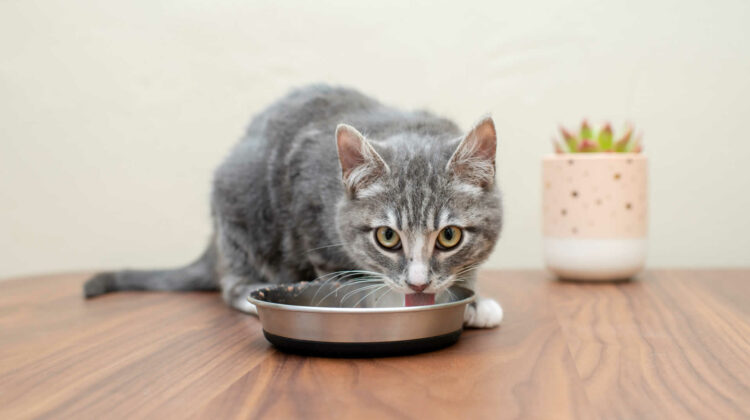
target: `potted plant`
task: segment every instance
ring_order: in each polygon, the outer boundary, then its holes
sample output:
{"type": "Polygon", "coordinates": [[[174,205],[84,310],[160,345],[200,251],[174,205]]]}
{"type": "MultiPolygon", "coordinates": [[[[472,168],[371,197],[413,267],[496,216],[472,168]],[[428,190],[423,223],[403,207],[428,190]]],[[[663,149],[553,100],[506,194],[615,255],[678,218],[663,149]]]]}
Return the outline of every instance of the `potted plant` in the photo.
{"type": "Polygon", "coordinates": [[[647,159],[642,154],[641,136],[634,136],[633,126],[627,126],[621,136],[615,138],[610,124],[606,124],[596,133],[585,120],[576,134],[561,127],[562,138],[553,140],[556,153],[543,159],[543,220],[544,254],[547,267],[560,278],[574,280],[617,280],[630,278],[643,268],[646,256],[647,217],[647,159]]]}

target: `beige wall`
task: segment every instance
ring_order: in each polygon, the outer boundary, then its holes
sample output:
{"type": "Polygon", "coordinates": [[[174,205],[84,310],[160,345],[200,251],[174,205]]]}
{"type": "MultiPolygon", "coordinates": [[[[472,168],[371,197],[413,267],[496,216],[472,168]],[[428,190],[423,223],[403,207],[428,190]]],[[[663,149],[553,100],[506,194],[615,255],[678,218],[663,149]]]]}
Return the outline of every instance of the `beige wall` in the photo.
{"type": "Polygon", "coordinates": [[[467,126],[484,112],[493,112],[500,133],[499,174],[507,205],[505,232],[490,265],[497,267],[540,267],[540,157],[550,150],[549,140],[559,122],[572,125],[585,115],[593,120],[633,121],[645,131],[646,152],[651,160],[651,214],[649,263],[653,266],[750,266],[750,146],[746,124],[750,118],[750,1],[623,1],[610,6],[598,1],[460,2],[434,3],[366,2],[130,1],[125,2],[8,0],[0,2],[0,276],[64,270],[173,265],[186,262],[200,252],[209,234],[208,194],[211,171],[240,135],[250,116],[291,87],[316,80],[347,84],[404,107],[427,107],[467,126]]]}

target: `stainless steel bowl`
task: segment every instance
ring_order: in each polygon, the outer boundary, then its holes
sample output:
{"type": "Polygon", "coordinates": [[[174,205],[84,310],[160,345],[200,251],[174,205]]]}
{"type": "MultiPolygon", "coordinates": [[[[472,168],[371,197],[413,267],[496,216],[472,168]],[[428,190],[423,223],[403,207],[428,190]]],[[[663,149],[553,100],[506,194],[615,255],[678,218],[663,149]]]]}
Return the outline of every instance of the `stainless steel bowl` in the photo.
{"type": "Polygon", "coordinates": [[[474,291],[458,286],[453,286],[438,296],[435,305],[404,307],[404,295],[376,285],[363,285],[359,283],[313,282],[304,283],[268,287],[253,291],[248,298],[257,308],[266,338],[277,347],[284,351],[315,355],[346,357],[379,356],[422,352],[432,350],[455,343],[461,335],[466,305],[475,299],[474,291]]]}

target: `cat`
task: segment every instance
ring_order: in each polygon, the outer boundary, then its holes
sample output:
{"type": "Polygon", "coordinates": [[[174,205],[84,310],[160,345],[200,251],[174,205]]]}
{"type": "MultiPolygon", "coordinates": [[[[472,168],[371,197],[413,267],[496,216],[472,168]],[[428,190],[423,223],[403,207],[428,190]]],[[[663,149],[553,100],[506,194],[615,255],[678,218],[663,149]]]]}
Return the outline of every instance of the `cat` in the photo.
{"type": "MultiPolygon", "coordinates": [[[[244,136],[215,172],[211,200],[213,232],[208,248],[195,263],[173,270],[129,270],[96,274],[83,285],[86,298],[118,290],[219,290],[227,305],[252,314],[255,308],[245,298],[261,285],[302,281],[364,269],[400,293],[439,294],[455,282],[475,289],[477,266],[487,259],[499,237],[502,224],[502,199],[495,180],[496,131],[492,118],[484,117],[465,135],[453,122],[424,111],[405,112],[385,105],[352,89],[322,85],[313,85],[294,90],[254,117],[244,136]]],[[[502,321],[503,312],[496,300],[480,297],[466,309],[465,325],[471,327],[495,327],[502,321]]]]}

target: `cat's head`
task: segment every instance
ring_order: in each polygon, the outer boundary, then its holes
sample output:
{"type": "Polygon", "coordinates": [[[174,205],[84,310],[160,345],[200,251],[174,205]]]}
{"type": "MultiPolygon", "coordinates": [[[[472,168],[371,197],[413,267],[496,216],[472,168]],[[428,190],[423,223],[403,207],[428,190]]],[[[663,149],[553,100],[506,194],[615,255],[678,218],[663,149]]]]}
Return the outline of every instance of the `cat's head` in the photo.
{"type": "Polygon", "coordinates": [[[502,222],[501,198],[495,182],[496,133],[492,119],[488,117],[483,119],[466,134],[447,141],[415,132],[404,132],[385,139],[366,138],[350,125],[339,125],[336,132],[339,159],[341,164],[343,185],[346,193],[338,208],[337,227],[351,259],[368,270],[382,274],[391,287],[406,294],[415,292],[438,293],[455,283],[470,278],[473,269],[488,257],[498,238],[502,222]]]}

